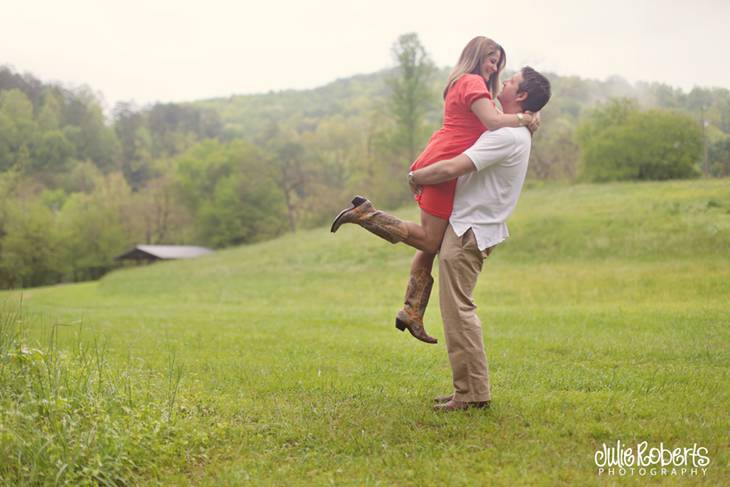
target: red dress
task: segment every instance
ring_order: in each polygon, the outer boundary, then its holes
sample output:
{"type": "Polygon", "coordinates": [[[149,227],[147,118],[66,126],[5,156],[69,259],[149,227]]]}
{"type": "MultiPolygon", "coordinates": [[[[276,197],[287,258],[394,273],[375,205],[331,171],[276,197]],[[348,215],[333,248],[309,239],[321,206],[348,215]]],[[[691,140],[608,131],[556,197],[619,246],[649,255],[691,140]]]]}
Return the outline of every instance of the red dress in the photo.
{"type": "MultiPolygon", "coordinates": [[[[480,135],[486,130],[476,115],[470,109],[472,103],[479,98],[485,97],[491,101],[492,97],[483,78],[479,75],[471,74],[465,74],[454,83],[448,92],[444,104],[444,119],[442,128],[435,132],[431,137],[425,149],[411,165],[410,169],[415,170],[445,159],[452,158],[462,153],[477,141],[480,135]]],[[[457,180],[453,179],[436,185],[423,186],[422,191],[416,198],[421,209],[437,217],[448,220],[452,211],[457,180]]]]}

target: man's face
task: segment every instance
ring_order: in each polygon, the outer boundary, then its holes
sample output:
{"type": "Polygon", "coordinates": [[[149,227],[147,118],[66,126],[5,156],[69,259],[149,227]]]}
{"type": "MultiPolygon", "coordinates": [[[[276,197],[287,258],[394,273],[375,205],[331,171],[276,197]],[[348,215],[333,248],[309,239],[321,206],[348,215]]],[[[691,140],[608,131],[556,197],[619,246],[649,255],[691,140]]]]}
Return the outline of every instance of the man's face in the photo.
{"type": "Polygon", "coordinates": [[[503,82],[502,90],[498,96],[498,100],[503,104],[510,103],[514,102],[518,92],[519,86],[524,80],[521,71],[516,73],[511,77],[503,82]]]}

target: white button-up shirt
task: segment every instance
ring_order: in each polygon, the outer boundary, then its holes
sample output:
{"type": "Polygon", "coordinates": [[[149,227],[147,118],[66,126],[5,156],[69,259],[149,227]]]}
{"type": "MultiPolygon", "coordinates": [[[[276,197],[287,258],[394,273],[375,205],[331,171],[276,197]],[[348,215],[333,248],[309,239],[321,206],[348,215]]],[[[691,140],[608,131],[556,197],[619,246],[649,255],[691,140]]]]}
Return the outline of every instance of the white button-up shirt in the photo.
{"type": "Polygon", "coordinates": [[[452,214],[449,221],[457,236],[462,236],[470,227],[475,235],[479,249],[483,251],[505,240],[509,235],[506,221],[516,206],[526,175],[531,146],[531,135],[526,127],[504,128],[498,130],[485,132],[464,154],[469,157],[476,167],[476,171],[459,177],[456,190],[452,214]]]}

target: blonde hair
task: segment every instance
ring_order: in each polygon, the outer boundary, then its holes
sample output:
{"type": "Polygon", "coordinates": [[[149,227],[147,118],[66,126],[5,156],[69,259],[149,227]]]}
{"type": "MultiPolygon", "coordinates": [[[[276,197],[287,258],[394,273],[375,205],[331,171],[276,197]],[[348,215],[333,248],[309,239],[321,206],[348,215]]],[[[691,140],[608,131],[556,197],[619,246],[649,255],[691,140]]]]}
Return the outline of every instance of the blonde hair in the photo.
{"type": "Polygon", "coordinates": [[[446,85],[443,92],[443,97],[446,98],[448,92],[452,85],[461,77],[465,74],[481,74],[481,69],[483,61],[489,56],[495,54],[499,54],[498,68],[496,72],[492,74],[486,82],[489,90],[493,97],[497,96],[500,86],[499,77],[506,63],[506,55],[504,49],[493,40],[483,36],[477,36],[470,41],[465,47],[462,52],[458,62],[449,74],[446,85]]]}

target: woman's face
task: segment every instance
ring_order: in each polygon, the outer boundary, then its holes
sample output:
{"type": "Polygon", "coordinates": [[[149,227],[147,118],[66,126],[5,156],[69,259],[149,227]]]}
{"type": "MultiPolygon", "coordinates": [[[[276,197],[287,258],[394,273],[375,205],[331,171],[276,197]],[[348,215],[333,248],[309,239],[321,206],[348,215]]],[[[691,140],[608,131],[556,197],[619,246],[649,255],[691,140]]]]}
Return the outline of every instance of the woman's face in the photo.
{"type": "Polygon", "coordinates": [[[500,58],[500,54],[497,52],[488,53],[483,60],[481,66],[481,76],[487,81],[493,74],[497,72],[499,68],[500,58]]]}

